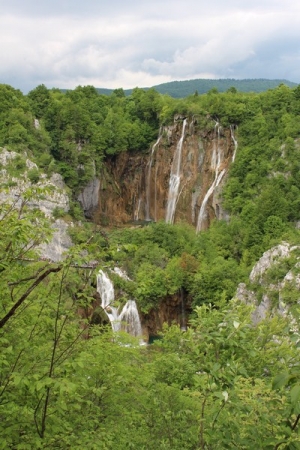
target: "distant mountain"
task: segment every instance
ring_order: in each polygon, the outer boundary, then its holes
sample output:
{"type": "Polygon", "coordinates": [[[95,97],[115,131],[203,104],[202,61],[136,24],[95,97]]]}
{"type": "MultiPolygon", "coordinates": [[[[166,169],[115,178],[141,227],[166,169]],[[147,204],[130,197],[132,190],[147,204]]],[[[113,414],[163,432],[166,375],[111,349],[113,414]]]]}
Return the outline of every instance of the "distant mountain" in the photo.
{"type": "Polygon", "coordinates": [[[155,89],[162,94],[167,94],[175,98],[182,98],[194,94],[197,90],[198,94],[203,94],[215,88],[220,92],[224,92],[233,87],[242,92],[262,92],[276,87],[281,84],[284,84],[290,87],[296,87],[298,83],[294,83],[287,80],[252,79],[234,80],[236,79],[220,79],[216,80],[204,79],[194,79],[196,80],[175,81],[154,86],[155,89]]]}
{"type": "MultiPolygon", "coordinates": [[[[174,81],[153,86],[154,89],[160,93],[169,95],[174,98],[183,98],[198,92],[198,94],[202,94],[206,93],[212,89],[216,89],[220,92],[224,92],[233,87],[242,92],[262,92],[276,87],[281,84],[284,84],[292,88],[297,86],[298,84],[287,80],[253,79],[245,79],[241,80],[231,79],[219,79],[215,80],[211,79],[193,79],[195,80],[174,81]]],[[[110,95],[114,89],[97,88],[98,94],[110,95]]],[[[132,89],[124,90],[125,95],[129,95],[132,93],[132,89]]],[[[147,90],[149,87],[143,89],[147,90]]]]}

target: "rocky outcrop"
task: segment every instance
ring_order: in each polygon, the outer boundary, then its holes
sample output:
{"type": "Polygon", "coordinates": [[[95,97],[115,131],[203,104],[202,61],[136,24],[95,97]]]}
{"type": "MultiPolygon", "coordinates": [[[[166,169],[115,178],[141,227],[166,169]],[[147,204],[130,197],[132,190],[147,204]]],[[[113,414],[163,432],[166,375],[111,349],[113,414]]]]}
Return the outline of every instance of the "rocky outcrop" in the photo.
{"type": "Polygon", "coordinates": [[[54,262],[58,262],[62,260],[64,254],[72,245],[72,241],[68,233],[68,226],[69,226],[66,222],[61,219],[57,219],[52,223],[53,233],[52,238],[49,243],[41,244],[39,248],[40,248],[40,252],[42,257],[46,259],[50,260],[54,262]]]}
{"type": "Polygon", "coordinates": [[[252,316],[252,319],[255,325],[270,314],[280,314],[286,316],[290,313],[292,305],[300,302],[300,265],[298,253],[300,249],[300,246],[293,246],[286,242],[284,242],[266,251],[253,268],[250,274],[248,287],[245,283],[240,283],[237,289],[236,298],[242,301],[255,306],[252,316]]]}
{"type": "Polygon", "coordinates": [[[40,209],[51,222],[53,230],[52,240],[48,243],[43,244],[39,247],[40,253],[42,258],[48,259],[56,262],[61,260],[64,252],[73,244],[67,232],[68,226],[62,219],[54,219],[54,214],[55,210],[67,212],[69,209],[69,198],[63,181],[61,175],[54,173],[50,177],[38,171],[38,166],[28,158],[26,154],[22,155],[15,152],[11,152],[4,148],[0,152],[0,162],[2,166],[0,173],[0,181],[2,188],[0,194],[0,202],[8,202],[14,204],[15,208],[20,208],[25,203],[30,208],[40,209]],[[30,171],[36,171],[36,178],[34,184],[30,179],[30,171]],[[32,195],[28,196],[29,189],[32,189],[32,195]]]}
{"type": "Polygon", "coordinates": [[[251,283],[257,282],[263,285],[264,281],[264,276],[269,269],[273,266],[280,263],[284,259],[288,258],[293,250],[298,248],[295,246],[291,246],[288,242],[284,242],[266,251],[263,255],[255,265],[252,270],[249,277],[251,283]]]}
{"type": "Polygon", "coordinates": [[[151,337],[159,335],[161,332],[165,323],[169,325],[175,324],[179,325],[182,330],[186,330],[188,318],[192,311],[191,303],[187,297],[182,293],[179,293],[163,299],[158,308],[153,309],[147,314],[141,314],[143,333],[147,341],[151,340],[151,337]]]}
{"type": "Polygon", "coordinates": [[[48,217],[53,217],[53,212],[57,207],[66,212],[69,210],[69,199],[61,175],[54,173],[49,179],[46,174],[39,173],[37,181],[32,183],[29,177],[29,171],[34,169],[38,172],[38,166],[26,157],[26,155],[22,155],[2,149],[0,153],[0,162],[3,168],[0,173],[0,179],[2,187],[0,194],[0,201],[5,201],[14,202],[17,207],[20,207],[22,203],[25,199],[26,191],[31,188],[37,192],[26,200],[26,204],[32,208],[38,208],[48,217]],[[21,162],[19,171],[21,173],[15,174],[18,169],[11,170],[8,165],[15,165],[14,161],[18,158],[21,162]],[[22,168],[22,159],[25,165],[22,168]]]}
{"type": "Polygon", "coordinates": [[[94,216],[95,212],[96,212],[99,201],[100,181],[98,178],[93,178],[78,196],[78,200],[80,203],[84,212],[85,216],[91,220],[94,216]]]}
{"type": "Polygon", "coordinates": [[[199,230],[207,227],[213,218],[224,219],[228,217],[223,208],[221,195],[223,186],[236,149],[235,141],[232,137],[232,130],[223,128],[216,122],[209,117],[193,118],[186,118],[178,116],[172,125],[161,129],[157,140],[147,153],[125,152],[107,159],[100,175],[99,180],[91,182],[80,195],[80,201],[88,217],[92,216],[94,221],[103,225],[120,224],[137,221],[154,221],[165,220],[173,182],[179,183],[176,187],[175,209],[173,222],[186,221],[194,225],[199,230]],[[172,166],[177,153],[178,145],[182,145],[180,152],[180,161],[176,162],[178,169],[178,179],[172,178],[172,166]],[[96,196],[99,185],[99,197],[96,196]]]}

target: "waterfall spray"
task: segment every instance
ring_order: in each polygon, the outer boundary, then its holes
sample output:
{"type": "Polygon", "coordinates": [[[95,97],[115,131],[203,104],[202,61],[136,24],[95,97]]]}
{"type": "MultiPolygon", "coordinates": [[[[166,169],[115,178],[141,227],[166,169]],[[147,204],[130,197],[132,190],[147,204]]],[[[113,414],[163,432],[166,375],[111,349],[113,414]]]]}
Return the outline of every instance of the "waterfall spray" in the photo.
{"type": "Polygon", "coordinates": [[[210,197],[213,193],[216,188],[220,183],[226,171],[225,169],[220,171],[222,161],[223,157],[221,149],[219,144],[220,134],[220,128],[218,122],[216,122],[215,130],[214,135],[214,143],[212,156],[211,163],[211,169],[215,171],[215,177],[202,202],[199,213],[198,218],[196,230],[197,234],[203,227],[203,223],[206,217],[206,209],[207,203],[210,197]]]}
{"type": "Polygon", "coordinates": [[[181,167],[182,151],[183,143],[185,135],[185,131],[187,123],[187,119],[184,119],[182,128],[182,132],[181,137],[177,145],[172,164],[171,169],[169,184],[169,189],[167,206],[166,217],[166,222],[171,224],[174,223],[174,219],[176,207],[178,196],[180,181],[180,173],[181,167]]]}
{"type": "MultiPolygon", "coordinates": [[[[145,187],[146,195],[146,205],[145,218],[146,222],[151,220],[150,215],[150,210],[151,188],[151,171],[153,158],[155,150],[159,144],[160,141],[162,136],[162,127],[159,132],[159,135],[157,141],[153,144],[152,148],[148,165],[148,168],[146,176],[146,189],[145,187]]],[[[156,190],[156,185],[155,188],[156,190]]]]}
{"type": "Polygon", "coordinates": [[[234,130],[234,126],[232,125],[230,125],[231,137],[234,144],[234,152],[232,158],[232,162],[236,161],[235,160],[237,150],[238,146],[238,143],[236,139],[235,140],[234,130]]]}
{"type": "MultiPolygon", "coordinates": [[[[134,336],[142,338],[142,330],[141,323],[136,303],[134,300],[128,300],[120,313],[114,305],[115,296],[114,293],[114,287],[112,282],[105,272],[100,270],[97,276],[97,290],[101,298],[101,305],[108,317],[112,327],[113,331],[117,332],[123,330],[134,336]]],[[[129,280],[128,276],[119,268],[115,267],[113,271],[115,273],[124,279],[129,280]]]]}

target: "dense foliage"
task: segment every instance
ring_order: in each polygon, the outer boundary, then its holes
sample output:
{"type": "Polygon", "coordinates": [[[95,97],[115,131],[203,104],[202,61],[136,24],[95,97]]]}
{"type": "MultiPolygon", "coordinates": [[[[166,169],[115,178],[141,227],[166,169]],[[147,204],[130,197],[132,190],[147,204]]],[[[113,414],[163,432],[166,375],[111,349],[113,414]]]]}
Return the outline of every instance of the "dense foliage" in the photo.
{"type": "MultiPolygon", "coordinates": [[[[291,330],[288,320],[281,317],[269,318],[254,327],[250,317],[251,308],[240,303],[220,301],[214,306],[207,304],[196,308],[188,330],[184,334],[176,325],[165,329],[161,339],[150,347],[141,347],[128,335],[112,335],[110,331],[87,323],[78,313],[89,301],[92,293],[91,276],[81,265],[83,246],[76,247],[63,263],[55,264],[39,260],[37,246],[49,232],[40,215],[28,209],[25,203],[21,212],[6,205],[1,206],[0,233],[1,237],[0,320],[1,369],[0,374],[0,449],[27,449],[125,449],[232,449],[297,449],[300,445],[298,429],[300,399],[298,334],[291,330]],[[9,224],[10,234],[6,233],[9,224]]],[[[174,258],[179,255],[184,244],[177,241],[174,246],[174,235],[167,246],[174,258]]],[[[163,225],[156,243],[159,247],[168,237],[163,225]]],[[[185,240],[191,239],[187,230],[185,240]]]]}
{"type": "MultiPolygon", "coordinates": [[[[229,222],[214,222],[207,232],[203,232],[197,237],[184,224],[173,228],[163,224],[152,225],[147,229],[114,233],[111,238],[109,261],[113,265],[116,257],[134,280],[127,288],[129,296],[133,292],[146,312],[166,296],[184,289],[192,298],[192,305],[198,305],[208,301],[215,301],[222,295],[228,299],[233,295],[237,282],[245,280],[250,269],[263,252],[283,239],[297,243],[299,235],[294,225],[299,221],[300,187],[299,171],[300,101],[299,87],[292,89],[282,84],[275,89],[258,94],[237,92],[232,86],[224,94],[212,89],[207,95],[195,95],[177,100],[159,94],[153,89],[146,91],[137,88],[126,98],[122,89],[115,90],[110,97],[98,94],[96,89],[90,86],[80,87],[66,93],[40,85],[26,96],[7,85],[1,85],[0,144],[21,153],[26,150],[44,172],[60,171],[76,200],[78,191],[92,178],[100,173],[106,160],[111,159],[120,152],[146,152],[157,136],[159,125],[171,122],[176,113],[197,117],[197,128],[206,130],[214,123],[206,117],[216,118],[223,127],[234,126],[238,147],[236,159],[232,166],[223,194],[225,207],[232,217],[229,222]],[[114,252],[114,246],[121,246],[122,252],[114,252]],[[149,270],[153,275],[149,280],[149,270]]],[[[88,239],[89,229],[72,230],[73,240],[88,239]]],[[[71,213],[78,219],[81,215],[76,204],[72,203],[71,213]]],[[[38,173],[32,169],[29,175],[34,183],[38,180],[38,173]]],[[[17,172],[22,159],[8,169],[17,172]]],[[[97,247],[94,243],[94,256],[97,260],[97,247]]]]}
{"type": "MultiPolygon", "coordinates": [[[[0,206],[0,436],[0,448],[23,449],[39,448],[132,449],[300,449],[299,426],[300,402],[298,334],[295,330],[299,314],[297,286],[287,285],[282,297],[286,303],[293,303],[294,323],[282,317],[268,318],[255,327],[251,320],[251,308],[232,299],[238,283],[247,280],[251,268],[265,250],[285,239],[293,244],[299,244],[299,232],[295,226],[300,220],[299,140],[300,136],[300,90],[281,85],[275,89],[258,94],[241,93],[232,88],[221,94],[214,89],[205,95],[196,95],[176,100],[152,90],[135,89],[127,98],[122,89],[115,90],[110,97],[98,94],[95,88],[86,86],[65,93],[40,85],[26,96],[9,86],[0,85],[0,145],[21,154],[5,170],[15,176],[24,169],[24,150],[47,175],[59,170],[76,199],[78,191],[101,170],[106,159],[113,159],[119,152],[146,152],[157,137],[159,125],[172,122],[175,113],[197,117],[197,127],[210,127],[207,117],[216,119],[225,127],[233,126],[238,140],[238,152],[223,193],[225,206],[230,214],[230,221],[213,222],[209,230],[196,234],[194,229],[186,224],[153,223],[141,228],[105,230],[95,224],[79,223],[71,229],[74,245],[64,263],[56,264],[38,258],[38,245],[52,235],[49,225],[41,213],[28,208],[26,200],[41,193],[33,189],[24,194],[24,202],[21,207],[3,202],[0,206]],[[182,333],[177,326],[166,327],[160,340],[149,348],[143,347],[126,335],[116,336],[82,318],[80,311],[90,307],[95,291],[95,271],[84,267],[87,260],[97,261],[97,268],[123,267],[131,280],[116,280],[124,300],[134,297],[144,315],[156,308],[168,297],[182,293],[192,312],[187,333],[182,333]]],[[[296,253],[266,274],[266,283],[272,285],[273,295],[289,269],[298,266],[296,253]]],[[[27,173],[33,187],[39,178],[39,171],[32,169],[27,173]]],[[[64,214],[56,211],[57,218],[64,214]]]]}

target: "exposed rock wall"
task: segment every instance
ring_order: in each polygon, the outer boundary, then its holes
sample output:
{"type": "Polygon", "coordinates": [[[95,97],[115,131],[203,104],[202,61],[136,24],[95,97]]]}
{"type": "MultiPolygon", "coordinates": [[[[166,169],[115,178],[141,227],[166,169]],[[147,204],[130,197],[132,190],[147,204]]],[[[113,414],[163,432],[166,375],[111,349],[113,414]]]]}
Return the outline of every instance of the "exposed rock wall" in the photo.
{"type": "Polygon", "coordinates": [[[92,179],[80,194],[78,198],[79,203],[80,202],[83,209],[84,213],[87,218],[93,218],[93,216],[98,206],[99,200],[100,180],[97,178],[92,179]]]}
{"type": "Polygon", "coordinates": [[[73,244],[67,232],[68,226],[63,220],[59,219],[55,220],[53,217],[53,211],[57,208],[66,212],[69,210],[69,198],[67,194],[66,187],[60,174],[53,173],[49,179],[46,174],[39,172],[39,179],[36,183],[32,184],[28,176],[28,171],[34,169],[38,171],[38,166],[24,155],[20,155],[15,152],[11,152],[4,148],[0,150],[0,162],[2,166],[0,173],[0,182],[2,186],[0,193],[0,202],[8,202],[14,204],[16,208],[20,208],[25,199],[27,189],[33,188],[37,190],[37,195],[33,195],[29,198],[26,198],[26,205],[31,208],[40,209],[51,221],[53,230],[53,236],[51,241],[40,246],[39,250],[42,257],[56,262],[61,260],[65,251],[73,244]],[[17,158],[21,159],[25,162],[23,172],[15,176],[11,176],[9,166],[10,164],[14,165],[17,158]]]}
{"type": "MultiPolygon", "coordinates": [[[[107,159],[99,180],[99,194],[97,207],[95,207],[95,189],[87,189],[82,193],[80,200],[88,216],[93,215],[93,220],[103,225],[122,224],[133,221],[155,220],[153,221],[165,220],[168,200],[171,166],[178,143],[182,135],[183,117],[177,117],[172,125],[161,129],[159,139],[147,153],[127,152],[107,159]]],[[[196,226],[198,221],[201,206],[217,175],[220,174],[220,182],[212,189],[203,212],[201,228],[206,228],[213,218],[227,218],[226,212],[222,209],[221,192],[235,151],[235,147],[230,128],[224,129],[208,117],[206,127],[200,126],[195,119],[188,119],[182,145],[180,168],[180,181],[174,218],[174,222],[185,221],[196,226]]]]}
{"type": "Polygon", "coordinates": [[[293,303],[299,304],[300,300],[300,263],[298,254],[300,250],[300,246],[293,246],[286,242],[284,242],[266,251],[255,265],[252,270],[249,277],[250,288],[244,283],[240,283],[237,289],[236,296],[238,299],[249,304],[254,305],[255,308],[252,315],[252,319],[255,325],[271,314],[280,314],[285,316],[290,313],[290,308],[293,303]],[[270,270],[273,270],[274,274],[270,278],[270,270]],[[288,295],[286,299],[286,292],[288,295]]]}
{"type": "Polygon", "coordinates": [[[156,336],[162,331],[164,323],[170,325],[175,324],[179,325],[184,331],[187,327],[187,321],[189,316],[192,311],[190,299],[184,294],[180,293],[171,296],[167,296],[158,308],[152,310],[147,314],[141,314],[143,333],[147,340],[152,336],[156,336]]]}

